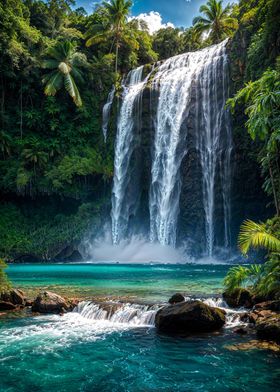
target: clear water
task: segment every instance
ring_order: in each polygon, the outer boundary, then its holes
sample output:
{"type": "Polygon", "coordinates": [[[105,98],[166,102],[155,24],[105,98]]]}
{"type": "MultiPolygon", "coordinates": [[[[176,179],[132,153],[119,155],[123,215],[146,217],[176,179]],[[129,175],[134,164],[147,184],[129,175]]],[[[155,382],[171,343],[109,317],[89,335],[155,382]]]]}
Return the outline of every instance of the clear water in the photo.
{"type": "MultiPolygon", "coordinates": [[[[229,345],[248,341],[249,337],[240,337],[226,329],[217,334],[185,338],[176,338],[158,334],[152,326],[122,324],[88,319],[77,313],[71,313],[62,317],[58,316],[18,317],[0,317],[0,392],[86,391],[91,392],[119,391],[138,392],[145,391],[236,392],[268,392],[276,391],[280,378],[279,356],[274,352],[262,350],[234,351],[227,349],[229,345]]],[[[185,291],[191,291],[190,287],[210,292],[220,285],[221,278],[226,272],[227,266],[104,266],[88,265],[12,265],[8,270],[10,276],[18,286],[65,285],[72,284],[84,289],[90,286],[98,291],[121,295],[135,291],[140,298],[145,298],[144,292],[148,291],[148,298],[165,298],[169,290],[185,287],[185,291]]]]}
{"type": "Polygon", "coordinates": [[[24,289],[32,289],[36,291],[36,287],[42,287],[72,293],[89,296],[117,296],[133,298],[140,300],[157,301],[166,301],[175,292],[181,292],[187,295],[216,294],[222,292],[222,281],[227,272],[230,267],[229,265],[198,265],[194,264],[176,265],[142,265],[138,264],[124,265],[115,265],[105,264],[101,265],[91,264],[15,264],[9,266],[7,273],[15,285],[24,289]]]}

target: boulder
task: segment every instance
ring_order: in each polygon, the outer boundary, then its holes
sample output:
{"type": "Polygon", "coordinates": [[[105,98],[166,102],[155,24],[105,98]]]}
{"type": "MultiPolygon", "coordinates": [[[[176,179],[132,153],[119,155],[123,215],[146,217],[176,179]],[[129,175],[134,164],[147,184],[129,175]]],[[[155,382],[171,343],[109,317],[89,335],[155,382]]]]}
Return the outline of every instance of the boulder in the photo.
{"type": "Polygon", "coordinates": [[[60,296],[52,292],[46,291],[45,292],[41,292],[35,299],[32,305],[32,311],[34,312],[45,313],[52,313],[59,314],[63,312],[72,311],[73,307],[67,300],[60,296]]]}
{"type": "Polygon", "coordinates": [[[0,300],[5,302],[9,302],[15,305],[21,306],[25,306],[26,300],[26,299],[25,295],[23,291],[18,289],[10,289],[12,290],[6,291],[1,293],[0,298],[0,300]]]}
{"type": "Polygon", "coordinates": [[[254,310],[258,311],[262,310],[279,311],[280,311],[280,300],[276,300],[274,301],[267,301],[259,303],[258,303],[254,306],[254,310]]]}
{"type": "Polygon", "coordinates": [[[280,342],[280,315],[279,313],[275,313],[268,316],[269,317],[258,318],[256,322],[256,329],[258,338],[266,340],[270,340],[278,342],[280,342]]]}
{"type": "Polygon", "coordinates": [[[0,301],[0,311],[13,310],[17,309],[16,308],[16,305],[15,305],[10,302],[0,301]]]}
{"type": "Polygon", "coordinates": [[[220,329],[225,323],[225,312],[217,308],[211,307],[200,301],[188,301],[164,307],[157,312],[155,320],[157,329],[162,332],[173,333],[188,334],[192,333],[209,332],[220,329]]]}
{"type": "Polygon", "coordinates": [[[174,294],[171,298],[170,298],[168,302],[170,303],[168,304],[174,304],[182,302],[186,301],[185,300],[185,299],[183,295],[179,293],[174,294]]]}
{"type": "Polygon", "coordinates": [[[223,293],[223,297],[226,302],[229,306],[234,308],[243,307],[249,308],[253,306],[252,294],[247,289],[241,288],[237,288],[230,292],[227,291],[223,293]]]}

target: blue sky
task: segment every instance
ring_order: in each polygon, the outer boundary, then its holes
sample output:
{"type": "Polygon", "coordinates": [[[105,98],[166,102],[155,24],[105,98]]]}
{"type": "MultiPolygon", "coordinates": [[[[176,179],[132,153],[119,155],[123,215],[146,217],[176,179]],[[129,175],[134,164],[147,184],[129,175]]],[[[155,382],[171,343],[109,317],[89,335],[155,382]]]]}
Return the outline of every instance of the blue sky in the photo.
{"type": "MultiPolygon", "coordinates": [[[[133,0],[134,4],[132,10],[132,15],[136,16],[142,13],[148,13],[152,11],[158,12],[162,17],[164,23],[170,22],[179,27],[182,26],[186,27],[192,25],[192,19],[199,14],[199,9],[201,5],[206,3],[207,0],[133,0]]],[[[92,11],[94,3],[98,3],[98,1],[90,0],[76,0],[76,7],[83,6],[89,14],[92,11]]],[[[239,0],[224,0],[224,4],[236,2],[239,0]]]]}

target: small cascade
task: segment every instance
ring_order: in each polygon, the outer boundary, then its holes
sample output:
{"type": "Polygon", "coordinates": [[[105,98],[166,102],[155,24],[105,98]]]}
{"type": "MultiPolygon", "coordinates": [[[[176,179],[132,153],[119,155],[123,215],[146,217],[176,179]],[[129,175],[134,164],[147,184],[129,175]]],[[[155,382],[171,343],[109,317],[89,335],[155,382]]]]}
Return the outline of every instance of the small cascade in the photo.
{"type": "Polygon", "coordinates": [[[75,310],[75,312],[80,314],[83,317],[91,320],[100,321],[108,321],[115,324],[122,324],[138,326],[153,326],[155,322],[155,315],[160,306],[154,305],[124,304],[120,303],[106,303],[98,304],[84,301],[84,302],[79,303],[75,310]]]}
{"type": "Polygon", "coordinates": [[[111,110],[115,94],[115,86],[113,85],[112,89],[108,95],[107,101],[103,108],[102,128],[104,139],[105,144],[107,141],[108,126],[110,118],[111,110]]]}
{"type": "Polygon", "coordinates": [[[134,214],[137,204],[137,196],[134,195],[130,197],[129,190],[136,187],[134,183],[135,179],[131,172],[131,158],[137,144],[135,134],[140,125],[141,113],[141,100],[142,94],[145,84],[143,80],[143,66],[142,66],[130,72],[123,86],[124,91],[123,98],[118,121],[115,149],[114,168],[114,174],[112,196],[112,210],[111,214],[112,222],[112,239],[114,244],[116,244],[127,235],[128,224],[130,216],[134,214]]]}

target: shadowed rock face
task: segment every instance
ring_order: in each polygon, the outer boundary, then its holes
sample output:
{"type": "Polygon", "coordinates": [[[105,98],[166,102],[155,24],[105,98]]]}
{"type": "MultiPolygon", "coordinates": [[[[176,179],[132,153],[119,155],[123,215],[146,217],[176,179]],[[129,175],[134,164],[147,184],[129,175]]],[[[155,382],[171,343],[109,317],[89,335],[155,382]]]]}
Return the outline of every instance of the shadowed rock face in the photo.
{"type": "Polygon", "coordinates": [[[207,305],[200,301],[191,301],[189,302],[185,302],[165,307],[159,310],[156,315],[156,326],[159,331],[168,333],[191,334],[193,333],[210,332],[221,329],[225,322],[225,313],[221,310],[207,305]]]}

